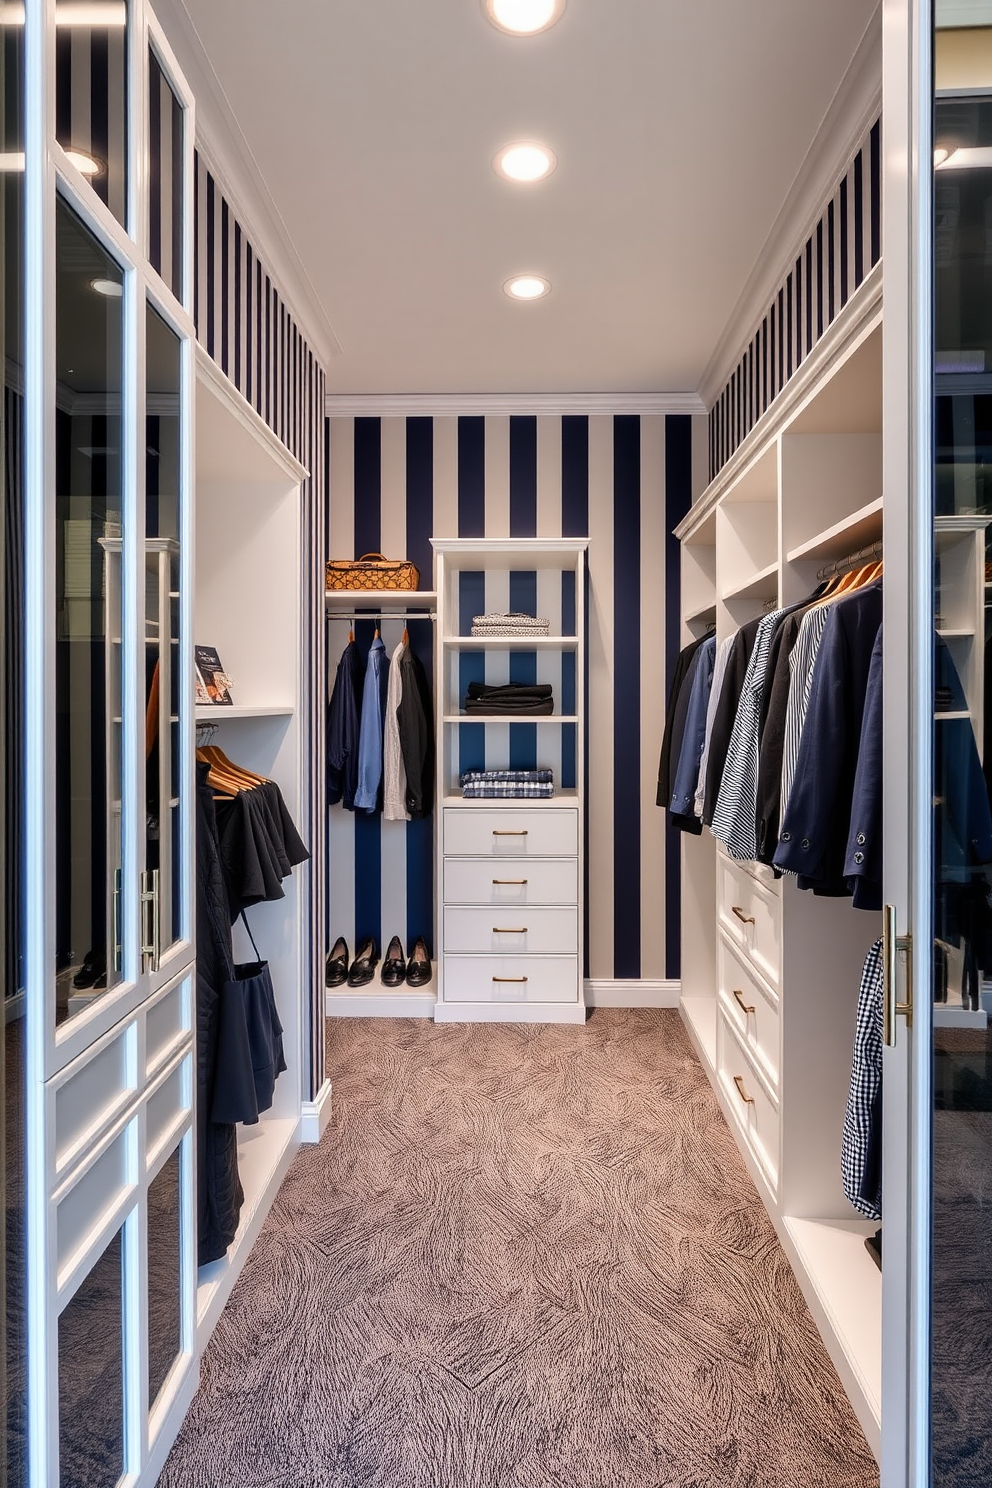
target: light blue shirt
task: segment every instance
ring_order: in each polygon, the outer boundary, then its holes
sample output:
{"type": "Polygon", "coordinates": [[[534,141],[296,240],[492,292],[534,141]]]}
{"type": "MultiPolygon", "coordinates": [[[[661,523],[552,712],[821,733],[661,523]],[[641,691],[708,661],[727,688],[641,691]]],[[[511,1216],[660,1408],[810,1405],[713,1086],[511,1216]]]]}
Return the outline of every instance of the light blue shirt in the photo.
{"type": "Polygon", "coordinates": [[[380,638],[373,641],[368,658],[365,677],[358,749],[358,786],[355,796],[355,809],[374,814],[379,804],[379,795],[383,769],[383,730],[389,663],[383,642],[380,638]]]}

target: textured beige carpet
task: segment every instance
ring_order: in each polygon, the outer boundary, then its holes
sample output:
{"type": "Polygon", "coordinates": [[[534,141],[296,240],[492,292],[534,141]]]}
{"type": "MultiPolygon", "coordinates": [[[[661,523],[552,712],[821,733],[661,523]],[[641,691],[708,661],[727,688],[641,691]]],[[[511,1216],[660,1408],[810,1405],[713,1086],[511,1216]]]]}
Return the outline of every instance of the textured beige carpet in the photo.
{"type": "Polygon", "coordinates": [[[320,1146],[301,1150],[205,1355],[201,1388],[162,1477],[162,1488],[638,1488],[875,1488],[877,1469],[676,1013],[599,1010],[584,1028],[439,1025],[410,1021],[335,1022],[329,1030],[334,1119],[320,1146]]]}

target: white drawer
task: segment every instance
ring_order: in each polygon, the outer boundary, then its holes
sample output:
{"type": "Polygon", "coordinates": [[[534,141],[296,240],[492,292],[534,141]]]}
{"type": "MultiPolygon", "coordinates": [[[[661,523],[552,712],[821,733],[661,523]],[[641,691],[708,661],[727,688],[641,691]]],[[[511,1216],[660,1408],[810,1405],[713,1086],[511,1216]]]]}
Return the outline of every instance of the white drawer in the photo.
{"type": "Polygon", "coordinates": [[[754,964],[776,990],[780,984],[781,900],[778,890],[761,883],[741,865],[727,858],[721,852],[718,856],[717,904],[719,921],[732,941],[754,964]]]}
{"type": "Polygon", "coordinates": [[[446,907],[444,913],[444,950],[446,954],[497,954],[575,955],[578,949],[577,928],[577,909],[564,907],[529,908],[523,914],[517,906],[507,910],[446,907]]]}
{"type": "Polygon", "coordinates": [[[719,1081],[738,1126],[773,1191],[777,1190],[779,1163],[779,1111],[767,1092],[752,1060],[736,1037],[718,1005],[717,1026],[717,1068],[719,1081]]]}
{"type": "Polygon", "coordinates": [[[508,858],[495,867],[490,859],[446,859],[444,863],[443,899],[446,904],[509,906],[544,905],[576,905],[578,901],[578,863],[575,857],[560,859],[532,859],[508,858]]]}
{"type": "Polygon", "coordinates": [[[777,1089],[780,1064],[780,1027],[778,1002],[749,967],[734,951],[721,934],[717,941],[718,980],[724,1015],[746,1046],[755,1054],[773,1087],[777,1089]]]}
{"type": "Polygon", "coordinates": [[[577,1003],[579,999],[579,965],[577,956],[454,956],[445,954],[444,960],[443,1001],[454,1003],[486,1002],[511,1005],[515,1003],[577,1003]]]}
{"type": "Polygon", "coordinates": [[[443,813],[443,851],[445,855],[502,857],[561,856],[575,855],[578,850],[578,813],[572,808],[521,809],[516,804],[510,809],[446,808],[443,813]]]}

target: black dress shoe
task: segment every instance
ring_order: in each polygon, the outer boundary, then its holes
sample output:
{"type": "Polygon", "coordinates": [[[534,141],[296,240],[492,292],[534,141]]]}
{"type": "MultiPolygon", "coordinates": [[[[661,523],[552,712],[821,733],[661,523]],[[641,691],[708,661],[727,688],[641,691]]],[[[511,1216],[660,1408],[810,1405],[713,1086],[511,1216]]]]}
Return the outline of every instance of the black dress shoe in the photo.
{"type": "Polygon", "coordinates": [[[329,989],[343,985],[347,981],[349,957],[347,943],[343,938],[339,936],[327,957],[325,975],[325,984],[329,989]]]}
{"type": "Polygon", "coordinates": [[[355,958],[348,973],[347,980],[348,985],[354,988],[363,986],[371,982],[379,959],[376,944],[373,938],[367,938],[357,949],[355,958]]]}
{"type": "Polygon", "coordinates": [[[408,986],[418,988],[428,984],[432,978],[432,965],[425,941],[422,937],[418,937],[411,951],[406,970],[406,981],[408,986]]]}
{"type": "Polygon", "coordinates": [[[381,983],[388,988],[394,988],[403,984],[406,976],[406,962],[404,957],[402,944],[398,936],[393,936],[386,950],[381,973],[381,983]]]}
{"type": "Polygon", "coordinates": [[[106,986],[106,954],[104,950],[91,950],[86,953],[82,966],[73,978],[72,984],[75,989],[80,990],[95,988],[102,988],[106,986]]]}

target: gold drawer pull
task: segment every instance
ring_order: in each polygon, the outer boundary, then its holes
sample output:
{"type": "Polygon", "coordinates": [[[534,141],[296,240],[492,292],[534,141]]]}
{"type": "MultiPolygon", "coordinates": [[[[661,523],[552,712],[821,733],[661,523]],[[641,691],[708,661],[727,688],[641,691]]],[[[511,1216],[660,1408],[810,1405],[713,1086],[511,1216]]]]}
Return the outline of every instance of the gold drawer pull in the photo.
{"type": "Polygon", "coordinates": [[[530,834],[527,829],[493,829],[492,836],[526,836],[530,834]]]}
{"type": "Polygon", "coordinates": [[[493,934],[524,935],[528,933],[528,927],[516,928],[493,927],[493,934]]]}
{"type": "Polygon", "coordinates": [[[498,880],[494,879],[492,882],[493,886],[525,886],[529,883],[527,879],[513,880],[498,880]]]}
{"type": "Polygon", "coordinates": [[[735,999],[746,1015],[754,1014],[756,1009],[754,1005],[749,1005],[745,1003],[742,990],[735,988],[731,990],[735,999]]]}
{"type": "Polygon", "coordinates": [[[733,1077],[735,1086],[742,1101],[748,1105],[755,1104],[754,1098],[746,1093],[742,1076],[736,1075],[733,1077]]]}
{"type": "Polygon", "coordinates": [[[743,923],[755,925],[755,917],[746,915],[742,907],[736,905],[732,906],[732,913],[743,923]]]}
{"type": "Polygon", "coordinates": [[[528,976],[516,977],[501,977],[493,976],[492,983],[510,983],[519,984],[528,983],[528,976]]]}

